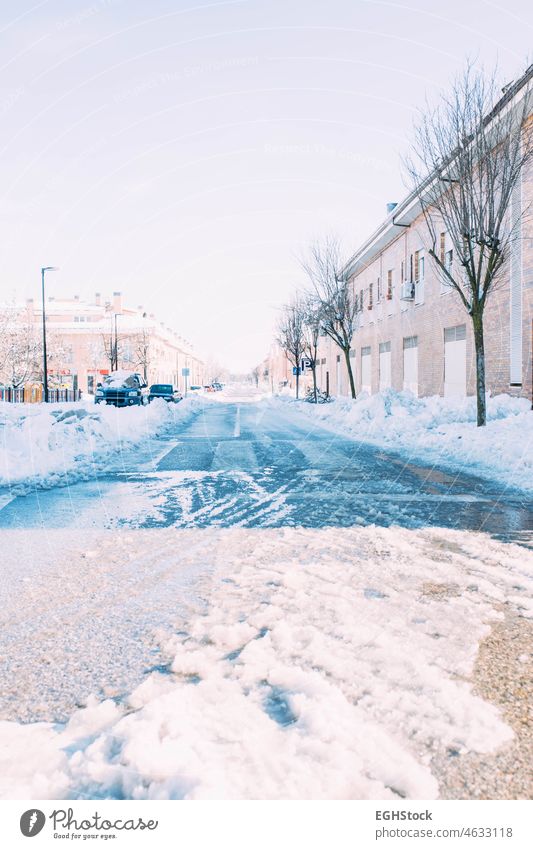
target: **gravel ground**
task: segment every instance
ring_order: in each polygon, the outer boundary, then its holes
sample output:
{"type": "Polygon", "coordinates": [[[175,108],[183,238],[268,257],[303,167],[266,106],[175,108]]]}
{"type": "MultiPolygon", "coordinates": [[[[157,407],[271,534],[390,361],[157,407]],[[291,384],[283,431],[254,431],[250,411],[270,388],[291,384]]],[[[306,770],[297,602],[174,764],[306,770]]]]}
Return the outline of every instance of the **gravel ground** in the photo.
{"type": "Polygon", "coordinates": [[[504,614],[504,619],[493,625],[491,632],[481,643],[472,678],[474,693],[499,707],[506,722],[513,729],[515,736],[511,742],[493,753],[485,754],[468,753],[464,755],[451,751],[433,760],[433,771],[440,783],[440,799],[533,799],[533,780],[531,768],[533,757],[533,621],[524,618],[509,604],[496,606],[504,614]]]}

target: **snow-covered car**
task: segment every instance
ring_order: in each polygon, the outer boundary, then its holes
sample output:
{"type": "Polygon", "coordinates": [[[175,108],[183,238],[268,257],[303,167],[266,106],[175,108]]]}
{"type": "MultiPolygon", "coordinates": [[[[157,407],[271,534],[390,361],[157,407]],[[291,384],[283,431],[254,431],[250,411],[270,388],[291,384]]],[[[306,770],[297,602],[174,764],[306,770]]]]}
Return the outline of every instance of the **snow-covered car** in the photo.
{"type": "Polygon", "coordinates": [[[168,402],[178,402],[182,400],[182,395],[179,389],[174,388],[172,384],[154,384],[150,386],[148,398],[150,402],[157,398],[160,398],[168,402]]]}
{"type": "Polygon", "coordinates": [[[147,387],[141,375],[137,373],[120,370],[113,372],[105,378],[103,384],[99,385],[96,390],[94,399],[96,404],[103,403],[109,404],[119,407],[139,405],[144,405],[148,403],[148,392],[147,387]]]}

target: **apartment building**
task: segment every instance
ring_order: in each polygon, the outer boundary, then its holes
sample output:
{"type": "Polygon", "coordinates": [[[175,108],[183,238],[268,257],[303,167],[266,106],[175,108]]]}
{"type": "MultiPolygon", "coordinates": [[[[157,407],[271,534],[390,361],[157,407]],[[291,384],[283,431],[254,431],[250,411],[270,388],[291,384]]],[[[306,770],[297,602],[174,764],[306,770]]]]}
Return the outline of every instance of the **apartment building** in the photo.
{"type": "MultiPolygon", "coordinates": [[[[148,383],[171,383],[185,390],[184,368],[189,370],[188,386],[203,383],[203,361],[195,354],[192,345],[141,306],[134,308],[124,304],[121,292],[114,292],[112,297],[105,301],[98,292],[92,302],[83,300],[76,295],[70,298],[49,297],[45,305],[48,347],[48,367],[52,384],[61,385],[92,393],[97,385],[112,369],[113,357],[116,343],[118,368],[137,371],[144,374],[148,383]]],[[[27,304],[29,320],[35,323],[37,333],[42,323],[42,305],[31,300],[27,304]]]]}
{"type": "MultiPolygon", "coordinates": [[[[389,204],[386,219],[350,259],[342,271],[343,277],[349,280],[358,309],[356,331],[351,352],[357,391],[374,393],[390,387],[420,395],[466,396],[475,394],[475,358],[472,322],[455,290],[443,283],[428,252],[427,228],[418,197],[411,195],[399,204],[389,204]]],[[[531,214],[533,199],[533,171],[531,167],[522,177],[512,200],[511,220],[515,221],[522,214],[509,262],[499,283],[488,297],[484,319],[487,390],[494,394],[507,393],[531,398],[532,385],[533,287],[533,234],[531,214]]],[[[320,386],[334,395],[349,395],[348,377],[343,355],[329,340],[323,340],[319,350],[318,377],[320,386]]],[[[442,226],[439,233],[439,247],[442,259],[457,269],[448,235],[442,226]]],[[[533,65],[513,88],[514,97],[532,80],[533,65]]]]}

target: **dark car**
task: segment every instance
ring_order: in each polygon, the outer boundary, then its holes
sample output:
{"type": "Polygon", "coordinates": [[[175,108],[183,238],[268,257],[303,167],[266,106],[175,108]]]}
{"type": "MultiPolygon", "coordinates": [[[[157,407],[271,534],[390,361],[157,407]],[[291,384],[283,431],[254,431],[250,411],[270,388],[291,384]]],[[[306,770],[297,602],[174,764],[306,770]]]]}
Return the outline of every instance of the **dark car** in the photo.
{"type": "Polygon", "coordinates": [[[156,398],[160,398],[168,402],[178,402],[182,400],[182,396],[181,392],[170,384],[155,384],[150,386],[148,398],[150,402],[156,398]]]}
{"type": "Polygon", "coordinates": [[[97,387],[95,394],[95,404],[104,403],[109,404],[119,407],[138,405],[143,405],[148,403],[148,396],[145,384],[141,375],[132,372],[120,371],[116,371],[107,376],[102,384],[97,387]]]}

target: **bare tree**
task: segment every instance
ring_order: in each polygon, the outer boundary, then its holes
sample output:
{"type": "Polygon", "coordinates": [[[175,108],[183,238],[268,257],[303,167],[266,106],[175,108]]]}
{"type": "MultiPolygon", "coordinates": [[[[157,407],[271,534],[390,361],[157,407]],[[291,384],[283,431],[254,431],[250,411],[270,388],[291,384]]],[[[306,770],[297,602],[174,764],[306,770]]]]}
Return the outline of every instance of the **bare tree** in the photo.
{"type": "Polygon", "coordinates": [[[422,206],[430,243],[429,252],[442,280],[456,291],[473,323],[476,363],[477,423],[481,427],[486,423],[484,315],[487,300],[502,278],[510,257],[513,242],[519,235],[522,212],[516,190],[520,185],[521,175],[533,157],[533,126],[526,122],[531,104],[530,85],[508,87],[502,98],[496,82],[496,75],[486,76],[469,63],[455,80],[448,95],[443,96],[436,108],[427,108],[415,128],[414,141],[406,166],[414,190],[422,206]],[[454,254],[444,250],[446,238],[454,254]]]}
{"type": "Polygon", "coordinates": [[[6,383],[14,388],[18,388],[38,374],[42,357],[42,341],[28,310],[16,310],[12,307],[8,312],[8,321],[3,328],[0,344],[0,360],[2,369],[1,376],[6,383]]]}
{"type": "Polygon", "coordinates": [[[105,356],[109,361],[110,365],[110,372],[116,371],[118,368],[118,359],[122,352],[122,340],[116,339],[112,330],[111,333],[102,333],[101,337],[102,345],[105,356]]]}
{"type": "Polygon", "coordinates": [[[350,384],[351,398],[356,399],[355,383],[350,355],[352,343],[356,328],[357,307],[352,286],[347,279],[343,279],[340,273],[341,263],[339,240],[334,237],[328,237],[321,242],[316,242],[311,245],[308,256],[303,260],[302,265],[310,279],[319,304],[323,330],[343,352],[350,384]]]}
{"type": "Polygon", "coordinates": [[[144,382],[148,384],[148,379],[150,364],[150,332],[144,325],[141,330],[135,336],[133,342],[133,355],[135,360],[135,364],[141,368],[143,374],[144,382]]]}
{"type": "Polygon", "coordinates": [[[278,324],[277,337],[278,343],[295,369],[296,381],[296,399],[299,399],[299,381],[301,360],[305,351],[305,308],[301,299],[295,297],[292,302],[284,307],[278,324]]]}
{"type": "Polygon", "coordinates": [[[317,368],[317,361],[320,338],[322,331],[322,311],[320,303],[314,294],[308,294],[303,302],[305,327],[304,346],[304,353],[310,361],[313,380],[313,397],[314,403],[318,403],[317,368]]]}

